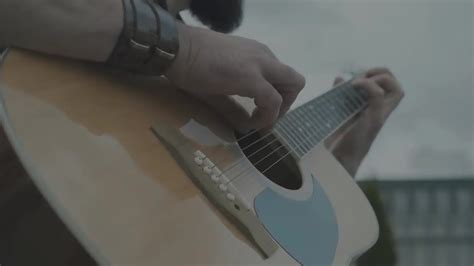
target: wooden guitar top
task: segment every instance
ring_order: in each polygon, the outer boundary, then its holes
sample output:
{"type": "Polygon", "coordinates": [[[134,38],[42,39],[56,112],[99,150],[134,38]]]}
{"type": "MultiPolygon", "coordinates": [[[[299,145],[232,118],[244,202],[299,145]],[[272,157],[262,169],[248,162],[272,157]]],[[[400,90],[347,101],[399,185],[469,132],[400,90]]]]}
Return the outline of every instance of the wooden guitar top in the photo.
{"type": "MultiPolygon", "coordinates": [[[[7,56],[1,70],[2,119],[9,137],[25,167],[40,190],[74,234],[100,264],[127,265],[188,265],[192,264],[219,265],[296,265],[301,264],[281,247],[267,260],[254,243],[206,197],[152,131],[151,126],[158,122],[180,133],[186,125],[196,138],[194,145],[204,148],[206,153],[222,160],[223,164],[230,164],[235,158],[205,142],[201,137],[204,133],[191,126],[190,122],[208,127],[221,140],[232,141],[232,131],[220,117],[200,102],[189,97],[161,79],[151,80],[117,74],[93,65],[16,50],[11,50],[7,56]]],[[[325,148],[319,145],[299,163],[302,173],[307,176],[315,175],[333,209],[337,224],[338,236],[332,265],[347,265],[376,241],[378,234],[378,224],[369,203],[353,180],[325,148]]]]}

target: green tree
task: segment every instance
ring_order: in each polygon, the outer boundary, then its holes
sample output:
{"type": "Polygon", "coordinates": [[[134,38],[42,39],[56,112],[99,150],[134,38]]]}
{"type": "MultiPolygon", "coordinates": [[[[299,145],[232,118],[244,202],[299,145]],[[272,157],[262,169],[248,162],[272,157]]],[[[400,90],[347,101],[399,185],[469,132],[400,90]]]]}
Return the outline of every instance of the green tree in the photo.
{"type": "Polygon", "coordinates": [[[376,181],[367,181],[358,183],[368,199],[374,210],[379,223],[380,234],[376,243],[365,253],[357,259],[356,264],[358,266],[395,266],[397,262],[397,256],[391,228],[385,212],[384,206],[380,196],[376,181]]]}

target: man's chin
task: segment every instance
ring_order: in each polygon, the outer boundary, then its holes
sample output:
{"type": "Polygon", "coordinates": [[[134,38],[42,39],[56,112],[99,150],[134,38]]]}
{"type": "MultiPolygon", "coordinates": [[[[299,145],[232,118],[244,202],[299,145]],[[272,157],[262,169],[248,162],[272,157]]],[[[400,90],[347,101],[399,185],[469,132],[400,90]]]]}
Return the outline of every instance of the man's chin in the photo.
{"type": "Polygon", "coordinates": [[[216,31],[227,33],[232,31],[239,27],[241,24],[243,16],[243,0],[192,0],[191,2],[190,9],[191,13],[195,16],[205,25],[216,31]]]}

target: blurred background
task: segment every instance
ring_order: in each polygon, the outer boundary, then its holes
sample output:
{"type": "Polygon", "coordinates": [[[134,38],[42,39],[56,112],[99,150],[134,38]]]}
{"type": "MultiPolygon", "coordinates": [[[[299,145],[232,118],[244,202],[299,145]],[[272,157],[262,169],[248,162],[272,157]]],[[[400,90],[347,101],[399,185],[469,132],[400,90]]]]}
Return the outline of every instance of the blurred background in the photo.
{"type": "MultiPolygon", "coordinates": [[[[335,77],[362,68],[377,66],[388,66],[403,84],[406,95],[379,135],[356,177],[375,210],[381,227],[381,234],[377,244],[357,261],[357,265],[444,266],[474,266],[474,85],[473,81],[474,41],[473,25],[474,5],[472,0],[329,0],[321,1],[299,0],[247,0],[245,6],[244,24],[234,34],[255,39],[268,45],[280,59],[306,75],[307,85],[297,100],[296,107],[330,89],[335,77]]],[[[16,159],[10,157],[11,150],[5,142],[0,150],[0,163],[3,167],[0,172],[0,207],[5,206],[19,206],[18,208],[2,209],[0,223],[0,243],[0,264],[16,265],[32,262],[15,251],[28,249],[37,264],[54,265],[68,257],[69,265],[94,265],[94,261],[83,251],[32,185],[16,159]],[[34,252],[44,239],[63,250],[61,257],[51,247],[50,252],[34,252]],[[16,182],[13,194],[1,190],[8,182],[16,182]],[[33,227],[28,223],[10,224],[19,221],[36,221],[33,227]],[[37,241],[24,242],[33,235],[37,241]],[[13,181],[13,177],[22,177],[22,182],[13,181]]],[[[188,13],[183,12],[185,22],[199,25],[188,13]]]]}
{"type": "MultiPolygon", "coordinates": [[[[473,23],[474,9],[472,0],[341,0],[321,1],[299,0],[255,0],[246,2],[243,26],[234,34],[255,39],[267,44],[281,60],[296,68],[306,76],[307,84],[294,107],[298,106],[329,89],[335,77],[357,69],[378,66],[388,66],[401,81],[406,93],[405,98],[386,124],[358,173],[357,178],[375,208],[381,227],[381,236],[376,245],[358,261],[358,265],[385,265],[416,266],[421,265],[464,266],[474,266],[474,86],[473,79],[474,43],[473,23]]],[[[199,25],[189,14],[184,19],[199,25]]]]}
{"type": "MultiPolygon", "coordinates": [[[[384,179],[449,177],[470,176],[474,174],[474,132],[473,39],[473,2],[469,0],[332,0],[328,1],[308,0],[246,0],[243,25],[233,34],[255,39],[268,45],[282,61],[292,66],[305,75],[307,84],[293,107],[298,106],[331,88],[334,78],[355,69],[382,66],[390,67],[405,88],[406,96],[387,123],[358,175],[359,179],[377,175],[384,179]]],[[[192,24],[199,25],[187,12],[183,18],[192,24]]]]}

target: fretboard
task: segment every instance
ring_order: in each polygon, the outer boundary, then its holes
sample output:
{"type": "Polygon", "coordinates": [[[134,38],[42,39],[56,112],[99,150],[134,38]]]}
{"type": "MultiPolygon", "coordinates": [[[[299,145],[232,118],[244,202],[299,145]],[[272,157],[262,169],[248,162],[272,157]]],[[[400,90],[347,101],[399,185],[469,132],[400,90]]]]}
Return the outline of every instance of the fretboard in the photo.
{"type": "Polygon", "coordinates": [[[301,158],[322,141],[334,132],[338,128],[356,114],[365,108],[367,104],[367,97],[364,93],[353,88],[351,83],[347,82],[339,86],[308,102],[290,112],[277,123],[274,128],[274,132],[285,141],[295,156],[301,158]]]}

